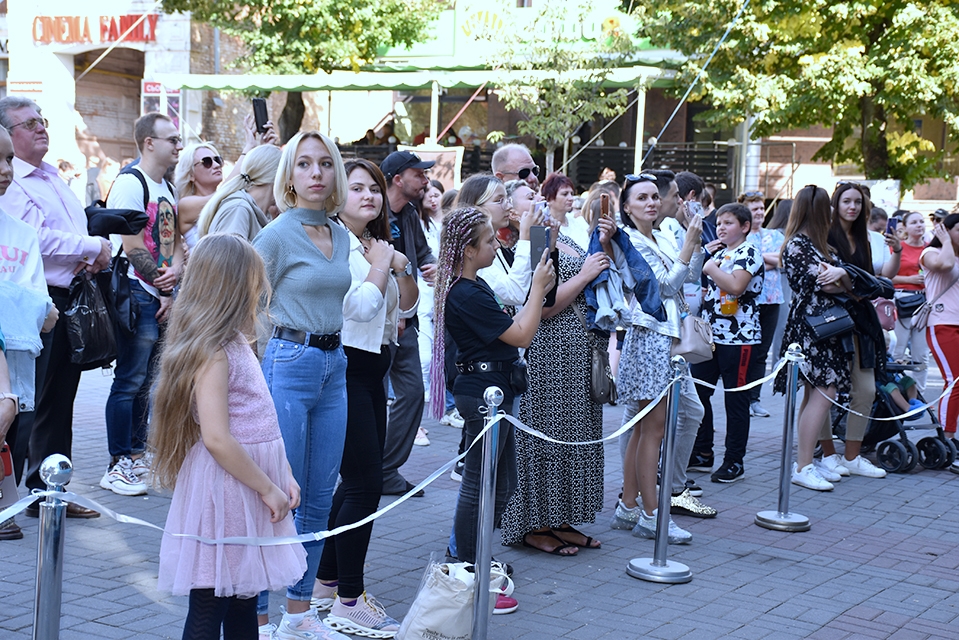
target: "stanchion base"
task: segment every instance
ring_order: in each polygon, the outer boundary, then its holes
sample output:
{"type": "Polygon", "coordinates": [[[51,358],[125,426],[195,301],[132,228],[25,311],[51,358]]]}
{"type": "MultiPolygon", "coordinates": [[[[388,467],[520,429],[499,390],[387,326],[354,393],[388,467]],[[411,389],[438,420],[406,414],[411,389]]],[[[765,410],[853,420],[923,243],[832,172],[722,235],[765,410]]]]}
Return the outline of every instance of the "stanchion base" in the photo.
{"type": "Polygon", "coordinates": [[[667,560],[664,566],[655,566],[653,558],[635,558],[630,561],[625,572],[632,577],[651,582],[673,584],[686,583],[692,580],[691,570],[685,565],[678,562],[667,560]]]}
{"type": "Polygon", "coordinates": [[[781,513],[777,511],[763,511],[756,514],[755,525],[772,530],[788,532],[801,532],[810,530],[811,526],[808,518],[800,514],[794,513],[781,513]]]}

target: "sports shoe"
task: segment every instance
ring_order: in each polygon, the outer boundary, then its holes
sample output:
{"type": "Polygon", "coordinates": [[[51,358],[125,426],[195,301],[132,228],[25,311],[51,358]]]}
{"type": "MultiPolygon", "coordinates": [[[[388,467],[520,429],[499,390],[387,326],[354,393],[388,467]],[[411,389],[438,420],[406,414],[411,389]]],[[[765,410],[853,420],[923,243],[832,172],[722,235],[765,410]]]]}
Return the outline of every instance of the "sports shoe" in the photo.
{"type": "Polygon", "coordinates": [[[418,430],[415,438],[413,444],[417,446],[427,446],[431,443],[427,435],[426,430],[421,427],[418,430]]]}
{"type": "Polygon", "coordinates": [[[453,481],[458,482],[462,482],[462,476],[465,468],[465,464],[464,459],[456,462],[450,473],[450,477],[453,481]]]}
{"type": "Polygon", "coordinates": [[[750,410],[750,416],[755,417],[770,417],[771,414],[764,408],[760,405],[759,401],[755,401],[750,404],[749,412],[750,410]]]}
{"type": "Polygon", "coordinates": [[[332,607],[337,594],[337,585],[329,586],[324,584],[317,579],[314,584],[313,592],[311,600],[311,608],[319,612],[324,612],[329,611],[332,607]]]}
{"type": "Polygon", "coordinates": [[[875,466],[868,460],[858,455],[854,460],[844,460],[843,465],[847,468],[851,475],[855,475],[876,478],[882,478],[886,476],[886,471],[875,466]]]}
{"type": "Polygon", "coordinates": [[[518,609],[518,601],[510,596],[502,594],[497,594],[493,612],[494,615],[499,615],[513,613],[518,609]]]}
{"type": "Polygon", "coordinates": [[[837,483],[841,481],[842,477],[839,473],[833,471],[824,466],[820,460],[813,458],[813,465],[822,478],[831,483],[837,483]]]}
{"type": "Polygon", "coordinates": [[[691,456],[687,467],[687,471],[695,471],[708,472],[712,471],[714,461],[712,455],[708,456],[694,452],[691,456]]]}
{"type": "MultiPolygon", "coordinates": [[[[656,539],[656,524],[658,509],[653,511],[652,516],[647,516],[641,507],[638,522],[632,530],[632,535],[643,538],[656,539]]],[[[692,534],[684,530],[674,523],[670,516],[668,530],[668,544],[687,544],[691,542],[692,538],[692,534]]]]}
{"type": "Polygon", "coordinates": [[[717,510],[706,505],[692,495],[689,489],[684,489],[680,494],[671,496],[670,514],[686,515],[701,518],[713,518],[718,514],[717,510]]]}
{"type": "Polygon", "coordinates": [[[315,611],[310,610],[303,614],[297,614],[296,617],[301,619],[295,624],[290,614],[285,612],[277,629],[274,633],[274,637],[278,640],[350,640],[349,637],[332,629],[319,619],[315,611]]]}
{"type": "Polygon", "coordinates": [[[275,637],[275,633],[277,629],[277,624],[269,623],[264,625],[260,625],[258,628],[258,640],[273,640],[275,637]]]}
{"type": "Polygon", "coordinates": [[[393,638],[399,630],[400,623],[386,614],[384,608],[371,596],[365,592],[351,605],[345,605],[337,595],[329,616],[324,619],[324,623],[334,630],[376,639],[384,639],[393,638]]]}
{"type": "Polygon", "coordinates": [[[797,464],[793,462],[791,482],[799,486],[818,491],[832,491],[835,486],[824,478],[814,464],[805,465],[801,470],[797,469],[797,464]]]}
{"type": "Polygon", "coordinates": [[[824,456],[817,467],[821,472],[823,468],[841,476],[849,476],[850,474],[849,470],[845,465],[845,461],[843,457],[838,454],[833,454],[829,456],[824,456]]]}
{"type": "Polygon", "coordinates": [[[152,460],[153,456],[149,453],[145,453],[138,458],[132,460],[132,473],[139,479],[145,481],[149,476],[151,472],[152,460]]]}
{"type": "Polygon", "coordinates": [[[690,493],[694,497],[701,497],[703,493],[703,489],[694,481],[688,478],[685,483],[685,487],[690,493]]]}
{"type": "Polygon", "coordinates": [[[733,483],[744,478],[744,468],[742,463],[734,462],[724,461],[718,470],[711,475],[711,481],[717,483],[733,483]]]}
{"type": "Polygon", "coordinates": [[[615,529],[630,530],[634,528],[639,520],[639,515],[642,510],[641,505],[631,509],[625,506],[622,500],[618,500],[615,510],[610,522],[610,528],[615,529]]]}
{"type": "Polygon", "coordinates": [[[147,485],[133,474],[133,462],[129,456],[121,456],[116,463],[109,467],[100,481],[100,487],[112,491],[118,495],[131,496],[143,495],[147,493],[147,485]]]}
{"type": "Polygon", "coordinates": [[[463,428],[464,424],[464,420],[457,409],[455,408],[444,415],[439,422],[442,425],[449,426],[455,428],[463,428]]]}
{"type": "Polygon", "coordinates": [[[959,460],[958,460],[948,467],[950,468],[949,469],[952,473],[959,474],[959,460]]]}

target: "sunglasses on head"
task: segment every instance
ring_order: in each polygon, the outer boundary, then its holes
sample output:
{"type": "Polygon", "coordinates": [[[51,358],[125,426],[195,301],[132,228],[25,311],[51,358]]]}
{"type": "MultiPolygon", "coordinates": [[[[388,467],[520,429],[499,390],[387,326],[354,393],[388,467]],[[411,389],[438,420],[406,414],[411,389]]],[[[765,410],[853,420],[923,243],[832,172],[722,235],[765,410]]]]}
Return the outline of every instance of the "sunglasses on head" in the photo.
{"type": "Polygon", "coordinates": [[[521,169],[517,172],[504,172],[508,174],[513,174],[517,175],[519,179],[524,180],[528,178],[531,172],[535,176],[539,177],[539,166],[533,166],[535,167],[521,169]]]}
{"type": "Polygon", "coordinates": [[[203,158],[199,161],[194,163],[194,167],[200,164],[202,164],[205,168],[210,169],[215,161],[217,165],[222,166],[223,164],[222,158],[219,156],[209,156],[203,158]]]}
{"type": "Polygon", "coordinates": [[[632,174],[627,174],[625,177],[626,183],[629,184],[641,182],[650,182],[657,183],[657,179],[654,175],[647,173],[642,173],[638,175],[632,174]]]}
{"type": "Polygon", "coordinates": [[[764,196],[763,191],[747,191],[743,193],[743,198],[763,198],[764,196]]]}

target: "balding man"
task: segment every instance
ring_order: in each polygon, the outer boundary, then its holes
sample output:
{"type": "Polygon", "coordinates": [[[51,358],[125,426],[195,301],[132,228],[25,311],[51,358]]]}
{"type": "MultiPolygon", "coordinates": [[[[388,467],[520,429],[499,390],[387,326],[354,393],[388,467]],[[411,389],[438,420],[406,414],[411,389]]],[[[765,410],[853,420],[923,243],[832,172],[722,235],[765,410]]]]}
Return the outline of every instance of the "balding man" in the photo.
{"type": "Polygon", "coordinates": [[[511,143],[502,146],[495,151],[491,160],[491,170],[500,180],[507,181],[517,179],[525,180],[533,191],[538,191],[539,187],[538,177],[539,173],[539,168],[533,160],[528,148],[522,144],[511,143]]]}

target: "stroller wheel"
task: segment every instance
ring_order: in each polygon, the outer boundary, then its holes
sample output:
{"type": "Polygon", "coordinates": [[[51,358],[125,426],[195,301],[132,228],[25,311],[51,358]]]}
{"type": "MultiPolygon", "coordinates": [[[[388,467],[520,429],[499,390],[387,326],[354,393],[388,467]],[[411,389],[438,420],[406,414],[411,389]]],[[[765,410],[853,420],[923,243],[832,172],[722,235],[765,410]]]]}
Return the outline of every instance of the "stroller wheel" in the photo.
{"type": "Polygon", "coordinates": [[[876,453],[877,460],[880,466],[888,472],[897,472],[908,462],[908,453],[905,446],[899,440],[888,440],[880,443],[877,447],[876,453]]]}
{"type": "Polygon", "coordinates": [[[947,465],[948,466],[952,465],[959,457],[959,450],[956,445],[955,440],[951,438],[947,438],[943,437],[942,440],[946,446],[949,451],[949,461],[947,465]]]}
{"type": "Polygon", "coordinates": [[[937,438],[933,437],[925,437],[918,441],[917,446],[919,457],[919,462],[925,469],[936,469],[943,468],[949,456],[949,452],[945,444],[937,438]]]}
{"type": "Polygon", "coordinates": [[[906,447],[907,453],[907,459],[906,464],[898,471],[901,473],[908,473],[915,469],[919,462],[919,453],[915,444],[911,441],[907,439],[903,439],[902,444],[906,447]]]}

